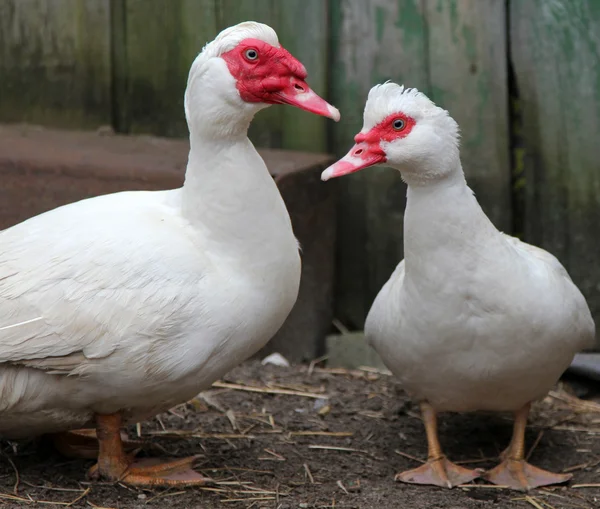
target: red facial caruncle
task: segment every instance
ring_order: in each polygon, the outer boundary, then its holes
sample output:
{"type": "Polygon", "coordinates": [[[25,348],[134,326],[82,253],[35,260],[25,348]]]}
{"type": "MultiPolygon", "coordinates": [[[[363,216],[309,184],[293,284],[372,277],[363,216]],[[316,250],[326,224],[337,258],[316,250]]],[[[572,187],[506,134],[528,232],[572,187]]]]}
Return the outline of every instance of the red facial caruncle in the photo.
{"type": "Polygon", "coordinates": [[[331,118],[337,122],[340,117],[338,110],[329,104],[310,89],[306,82],[307,72],[303,65],[282,47],[275,47],[259,39],[248,38],[243,40],[233,49],[221,55],[225,61],[230,72],[236,81],[236,86],[243,100],[252,103],[281,104],[289,104],[304,110],[331,118]]]}
{"type": "Polygon", "coordinates": [[[387,159],[382,143],[394,141],[406,137],[411,131],[415,124],[415,120],[401,112],[397,112],[388,116],[366,133],[358,133],[355,137],[355,145],[344,157],[323,171],[321,178],[324,180],[349,174],[374,165],[384,163],[387,159]]]}

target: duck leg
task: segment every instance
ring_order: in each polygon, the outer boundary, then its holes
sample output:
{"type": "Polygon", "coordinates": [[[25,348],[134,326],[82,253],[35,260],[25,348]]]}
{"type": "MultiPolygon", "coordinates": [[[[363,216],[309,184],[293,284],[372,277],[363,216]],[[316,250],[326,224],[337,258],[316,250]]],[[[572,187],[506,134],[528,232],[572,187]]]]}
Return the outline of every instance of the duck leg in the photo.
{"type": "Polygon", "coordinates": [[[556,474],[533,466],[525,461],[525,444],[524,438],[527,420],[530,408],[529,403],[515,413],[515,418],[512,438],[509,447],[501,456],[503,460],[498,466],[484,474],[484,478],[497,485],[505,485],[515,489],[524,491],[541,486],[563,483],[571,479],[572,474],[556,474]]]}
{"type": "Polygon", "coordinates": [[[409,483],[433,485],[450,488],[470,481],[480,476],[481,470],[470,470],[457,465],[449,461],[442,452],[438,437],[436,412],[429,403],[423,402],[421,405],[422,416],[426,432],[428,444],[428,459],[426,463],[420,467],[400,473],[395,476],[395,480],[409,483]]]}
{"type": "MultiPolygon", "coordinates": [[[[78,429],[72,431],[57,433],[49,435],[55,448],[64,456],[69,458],[90,459],[97,459],[99,451],[99,445],[95,429],[78,429]]],[[[134,450],[142,448],[145,444],[141,441],[135,440],[129,440],[125,432],[121,432],[121,440],[126,452],[133,452],[134,450]]]]}
{"type": "Polygon", "coordinates": [[[102,478],[113,481],[120,481],[126,484],[145,486],[170,485],[204,485],[209,484],[213,481],[193,470],[192,466],[197,456],[167,461],[156,459],[148,459],[136,460],[125,453],[120,433],[121,425],[121,416],[117,414],[96,416],[96,430],[99,446],[98,462],[90,471],[90,476],[94,478],[102,478]]]}

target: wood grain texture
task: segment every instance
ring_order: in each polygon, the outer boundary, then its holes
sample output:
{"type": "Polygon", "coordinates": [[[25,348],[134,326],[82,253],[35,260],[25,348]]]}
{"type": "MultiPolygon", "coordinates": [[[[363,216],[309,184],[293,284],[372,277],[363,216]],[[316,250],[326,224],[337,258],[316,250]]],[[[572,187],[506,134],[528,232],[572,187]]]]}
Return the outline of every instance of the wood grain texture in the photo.
{"type": "Polygon", "coordinates": [[[474,191],[484,210],[497,227],[503,231],[511,232],[511,200],[507,65],[506,2],[493,0],[437,0],[428,2],[427,16],[429,28],[429,73],[431,97],[438,105],[448,110],[461,127],[461,158],[469,185],[474,191]]]}
{"type": "Polygon", "coordinates": [[[540,245],[558,257],[586,296],[598,324],[600,319],[600,267],[597,262],[600,245],[598,226],[600,222],[600,160],[598,149],[600,134],[600,10],[600,4],[592,0],[569,1],[515,0],[510,4],[511,52],[522,117],[523,169],[525,192],[524,240],[540,245]]]}
{"type": "MultiPolygon", "coordinates": [[[[333,54],[332,95],[342,113],[342,122],[334,127],[334,150],[337,155],[342,155],[353,145],[353,137],[362,128],[362,115],[368,92],[372,86],[389,79],[428,92],[427,33],[424,2],[420,0],[336,0],[332,5],[333,54]]],[[[387,168],[372,168],[340,180],[337,184],[342,192],[339,214],[336,316],[350,327],[361,328],[375,296],[403,255],[403,224],[406,190],[398,172],[387,168]]]]}
{"type": "MultiPolygon", "coordinates": [[[[329,33],[327,3],[321,0],[285,0],[285,9],[281,9],[277,29],[281,44],[306,66],[308,73],[307,82],[314,91],[322,97],[327,99],[328,89],[328,67],[329,63],[328,46],[328,39],[329,33]]],[[[291,107],[284,107],[281,112],[282,118],[282,147],[295,150],[304,150],[312,152],[323,152],[328,150],[327,129],[334,121],[291,107]]]]}
{"type": "Polygon", "coordinates": [[[111,78],[109,4],[103,1],[55,0],[1,0],[0,5],[0,122],[27,122],[64,127],[80,127],[93,128],[111,123],[111,78]]]}
{"type": "Polygon", "coordinates": [[[112,6],[116,101],[118,113],[118,125],[120,132],[149,133],[168,136],[187,136],[187,129],[184,113],[183,99],[190,65],[205,43],[216,37],[217,29],[215,3],[211,0],[173,0],[166,2],[159,0],[112,0],[112,6]]]}

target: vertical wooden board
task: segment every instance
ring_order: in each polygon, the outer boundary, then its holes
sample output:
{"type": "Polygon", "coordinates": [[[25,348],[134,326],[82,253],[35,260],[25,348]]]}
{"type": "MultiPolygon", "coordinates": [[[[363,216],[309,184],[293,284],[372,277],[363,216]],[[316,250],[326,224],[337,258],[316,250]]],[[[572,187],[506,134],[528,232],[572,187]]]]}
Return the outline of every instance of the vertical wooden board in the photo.
{"type": "MultiPolygon", "coordinates": [[[[320,0],[286,0],[284,9],[281,9],[278,27],[278,32],[281,44],[305,65],[308,72],[307,82],[316,93],[325,99],[327,95],[328,63],[328,20],[327,3],[320,0]]],[[[287,149],[302,150],[313,152],[324,152],[328,151],[327,134],[327,124],[334,121],[291,107],[283,107],[282,112],[282,125],[283,133],[282,146],[287,149]]]]}
{"type": "MultiPolygon", "coordinates": [[[[427,45],[427,30],[423,0],[337,0],[332,3],[333,72],[331,77],[332,87],[331,100],[341,109],[342,121],[334,127],[334,150],[340,156],[353,145],[353,137],[362,128],[362,116],[367,95],[371,87],[388,79],[428,92],[427,45]]],[[[373,168],[342,179],[337,183],[342,191],[339,215],[338,270],[336,294],[336,315],[350,327],[361,328],[375,296],[403,256],[403,224],[406,190],[398,172],[383,168],[373,168]]]]}
{"type": "MultiPolygon", "coordinates": [[[[279,33],[279,11],[282,7],[279,0],[245,0],[241,2],[237,0],[216,0],[218,16],[218,26],[220,30],[244,21],[254,21],[264,23],[270,26],[279,33]]],[[[249,129],[249,137],[256,146],[268,148],[281,148],[283,139],[283,106],[271,106],[257,114],[249,129]]]]}
{"type": "Polygon", "coordinates": [[[113,14],[113,28],[117,33],[113,34],[113,41],[125,43],[122,47],[115,49],[115,67],[116,83],[121,83],[120,95],[117,99],[121,128],[124,132],[147,133],[169,136],[186,136],[187,132],[184,111],[184,93],[191,64],[204,45],[215,37],[217,32],[215,5],[214,0],[171,0],[167,2],[160,0],[118,0],[112,4],[114,9],[120,9],[119,13],[113,14]]]}
{"type": "Polygon", "coordinates": [[[484,210],[497,227],[504,231],[511,231],[510,153],[509,141],[506,15],[506,2],[494,0],[435,0],[427,3],[427,15],[429,27],[429,69],[432,101],[449,111],[461,128],[461,158],[468,181],[484,210]]]}
{"type": "Polygon", "coordinates": [[[516,0],[510,6],[510,41],[511,55],[522,114],[525,157],[525,191],[526,195],[524,236],[526,240],[551,248],[554,254],[564,261],[566,253],[566,226],[562,219],[566,214],[567,203],[562,173],[565,163],[561,139],[561,131],[555,123],[556,119],[563,118],[561,102],[556,100],[562,94],[560,82],[555,71],[554,43],[548,39],[551,30],[542,35],[543,24],[537,19],[539,6],[532,2],[516,0]],[[552,204],[547,210],[537,209],[547,203],[552,204]]]}
{"type": "Polygon", "coordinates": [[[587,299],[598,324],[600,319],[600,267],[596,260],[600,247],[600,237],[597,232],[600,221],[600,159],[598,155],[598,140],[600,136],[600,44],[600,4],[592,0],[570,1],[516,0],[511,3],[510,18],[511,56],[514,66],[523,119],[523,135],[525,155],[525,239],[546,248],[563,262],[587,299]]]}
{"type": "Polygon", "coordinates": [[[109,4],[102,0],[81,1],[77,0],[3,0],[0,4],[0,122],[27,122],[75,128],[92,128],[111,123],[111,78],[109,4]]]}

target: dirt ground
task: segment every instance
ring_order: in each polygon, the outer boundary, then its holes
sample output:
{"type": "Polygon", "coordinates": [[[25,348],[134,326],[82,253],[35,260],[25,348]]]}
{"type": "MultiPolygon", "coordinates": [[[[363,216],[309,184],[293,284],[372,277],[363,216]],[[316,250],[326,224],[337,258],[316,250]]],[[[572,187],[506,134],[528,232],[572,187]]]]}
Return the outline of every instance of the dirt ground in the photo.
{"type": "MultiPolygon", "coordinates": [[[[485,485],[485,481],[451,490],[397,483],[392,479],[396,472],[417,466],[426,455],[424,433],[416,411],[392,377],[376,372],[303,367],[283,368],[250,362],[233,371],[212,389],[191,402],[127,431],[134,438],[138,433],[152,445],[147,454],[155,454],[160,447],[173,456],[201,454],[197,469],[216,480],[215,487],[147,490],[87,481],[86,470],[93,462],[62,458],[42,441],[15,444],[3,442],[0,463],[0,507],[8,509],[27,507],[122,508],[168,507],[173,509],[214,508],[294,509],[299,508],[428,508],[435,509],[516,508],[543,509],[600,508],[600,406],[573,398],[561,387],[535,407],[528,438],[532,464],[555,471],[570,471],[575,475],[569,486],[535,490],[527,494],[485,485]]],[[[507,416],[473,415],[442,415],[439,432],[449,458],[483,468],[492,467],[510,438],[511,422],[507,416]]]]}

